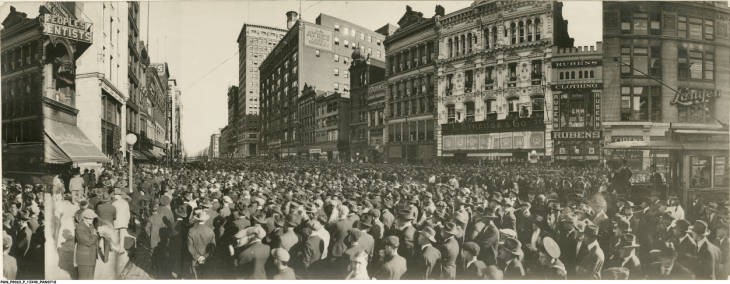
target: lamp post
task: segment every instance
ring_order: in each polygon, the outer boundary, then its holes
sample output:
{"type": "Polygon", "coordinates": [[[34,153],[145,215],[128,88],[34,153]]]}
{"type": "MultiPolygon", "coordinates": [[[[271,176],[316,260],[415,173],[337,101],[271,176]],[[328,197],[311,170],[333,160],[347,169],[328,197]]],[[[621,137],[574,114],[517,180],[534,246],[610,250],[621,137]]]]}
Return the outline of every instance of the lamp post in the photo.
{"type": "Polygon", "coordinates": [[[126,135],[125,140],[129,147],[128,155],[129,157],[129,167],[128,171],[129,176],[128,180],[129,194],[133,193],[133,147],[134,145],[137,141],[137,137],[134,133],[130,133],[126,135]]]}

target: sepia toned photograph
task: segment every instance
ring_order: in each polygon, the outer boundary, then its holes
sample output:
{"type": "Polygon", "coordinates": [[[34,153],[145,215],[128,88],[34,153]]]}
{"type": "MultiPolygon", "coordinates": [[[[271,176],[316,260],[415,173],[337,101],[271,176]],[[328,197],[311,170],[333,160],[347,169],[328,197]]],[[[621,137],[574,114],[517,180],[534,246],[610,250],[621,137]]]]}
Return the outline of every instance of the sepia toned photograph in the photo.
{"type": "Polygon", "coordinates": [[[730,269],[730,1],[565,1],[489,0],[418,1],[262,0],[172,1],[3,1],[0,6],[2,180],[3,280],[682,280],[729,280],[730,269]]]}

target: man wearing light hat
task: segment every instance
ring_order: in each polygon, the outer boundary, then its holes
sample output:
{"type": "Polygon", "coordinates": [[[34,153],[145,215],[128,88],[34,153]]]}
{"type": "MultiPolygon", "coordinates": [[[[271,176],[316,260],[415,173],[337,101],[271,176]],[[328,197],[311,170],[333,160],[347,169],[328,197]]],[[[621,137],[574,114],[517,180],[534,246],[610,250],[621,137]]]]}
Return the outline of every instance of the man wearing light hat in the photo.
{"type": "Polygon", "coordinates": [[[99,245],[99,235],[94,227],[93,222],[97,215],[93,210],[87,209],[81,213],[82,222],[77,225],[75,230],[76,242],[75,257],[77,266],[78,280],[93,280],[97,259],[97,252],[99,245]]]}
{"type": "Polygon", "coordinates": [[[193,216],[193,222],[195,222],[192,228],[189,229],[187,237],[187,243],[188,251],[192,257],[192,271],[195,279],[200,279],[206,276],[206,265],[215,250],[215,235],[212,229],[206,225],[206,223],[210,217],[204,210],[197,210],[193,216]]]}
{"type": "Polygon", "coordinates": [[[272,280],[296,280],[295,274],[293,269],[288,266],[288,263],[290,259],[290,254],[285,249],[281,248],[276,248],[271,251],[271,256],[273,259],[274,266],[276,267],[276,273],[273,275],[272,280]]]}
{"type": "Polygon", "coordinates": [[[249,239],[248,243],[237,256],[236,265],[239,272],[243,279],[253,279],[264,280],[268,278],[265,270],[265,265],[270,255],[270,246],[262,243],[261,241],[266,237],[266,231],[259,225],[257,225],[246,229],[247,234],[249,239]]]}

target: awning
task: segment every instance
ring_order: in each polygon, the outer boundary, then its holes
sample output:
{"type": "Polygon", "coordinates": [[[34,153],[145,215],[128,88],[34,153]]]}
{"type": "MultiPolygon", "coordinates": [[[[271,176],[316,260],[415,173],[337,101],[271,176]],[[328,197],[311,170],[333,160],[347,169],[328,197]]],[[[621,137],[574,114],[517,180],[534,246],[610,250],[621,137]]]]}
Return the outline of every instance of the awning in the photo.
{"type": "Polygon", "coordinates": [[[686,143],[682,143],[682,148],[685,150],[695,150],[718,151],[729,151],[730,149],[730,144],[726,143],[706,143],[698,142],[690,143],[684,142],[686,143]]]}
{"type": "Polygon", "coordinates": [[[132,155],[133,153],[133,158],[139,160],[148,160],[148,159],[147,155],[146,155],[141,152],[137,150],[133,150],[132,155]]]}
{"type": "Polygon", "coordinates": [[[143,153],[148,157],[152,159],[157,159],[160,157],[158,157],[153,153],[151,152],[153,151],[145,150],[141,152],[143,153]]]}
{"type": "Polygon", "coordinates": [[[55,120],[45,119],[44,123],[45,141],[45,153],[44,162],[52,164],[63,164],[73,162],[77,163],[86,162],[109,162],[108,158],[91,142],[77,126],[62,123],[55,120]]]}
{"type": "Polygon", "coordinates": [[[620,141],[616,142],[610,143],[604,146],[604,149],[621,149],[644,150],[677,150],[682,149],[682,145],[680,143],[671,141],[620,141]]]}
{"type": "Polygon", "coordinates": [[[151,151],[157,158],[164,157],[166,155],[162,149],[155,147],[153,147],[151,151]]]}

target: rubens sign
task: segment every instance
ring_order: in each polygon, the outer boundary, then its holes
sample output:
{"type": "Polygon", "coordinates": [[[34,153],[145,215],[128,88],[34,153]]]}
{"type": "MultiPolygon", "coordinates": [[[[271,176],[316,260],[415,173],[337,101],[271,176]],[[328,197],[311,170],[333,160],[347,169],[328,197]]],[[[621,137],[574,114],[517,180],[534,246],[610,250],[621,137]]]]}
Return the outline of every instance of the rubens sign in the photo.
{"type": "Polygon", "coordinates": [[[704,90],[694,89],[680,88],[679,92],[676,93],[673,99],[670,103],[673,104],[677,104],[685,106],[690,106],[692,105],[710,102],[720,95],[718,90],[704,90]]]}
{"type": "Polygon", "coordinates": [[[553,139],[573,140],[574,139],[578,140],[587,139],[601,139],[601,131],[553,131],[551,135],[553,139]]]}
{"type": "Polygon", "coordinates": [[[87,43],[92,43],[91,23],[89,23],[66,17],[50,14],[45,14],[40,16],[40,21],[43,27],[43,33],[47,35],[56,36],[87,43]]]}

